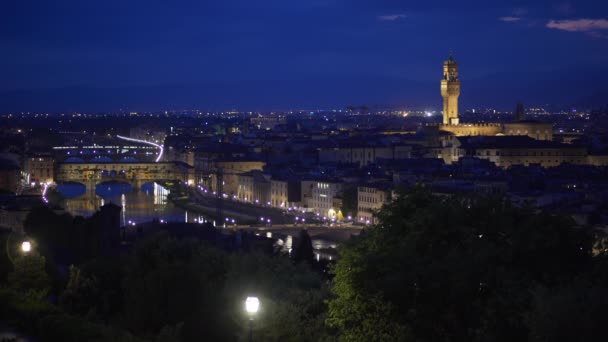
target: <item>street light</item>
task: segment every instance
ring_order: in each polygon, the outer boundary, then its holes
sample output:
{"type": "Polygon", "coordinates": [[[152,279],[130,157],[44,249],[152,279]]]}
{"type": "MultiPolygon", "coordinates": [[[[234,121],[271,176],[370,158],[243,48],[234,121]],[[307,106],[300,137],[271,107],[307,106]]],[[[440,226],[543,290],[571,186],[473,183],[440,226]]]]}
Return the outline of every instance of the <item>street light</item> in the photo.
{"type": "Polygon", "coordinates": [[[251,316],[257,313],[259,309],[259,299],[256,297],[247,297],[245,304],[247,313],[251,315],[251,316]]]}
{"type": "Polygon", "coordinates": [[[31,247],[32,247],[30,242],[28,241],[23,241],[21,245],[21,248],[22,252],[27,254],[28,253],[31,251],[31,247]]]}
{"type": "Polygon", "coordinates": [[[253,340],[253,322],[255,314],[258,312],[260,304],[259,299],[256,297],[247,297],[246,301],[245,302],[245,307],[246,311],[249,315],[249,341],[252,342],[253,340]]]}
{"type": "MultiPolygon", "coordinates": [[[[12,255],[11,254],[10,248],[11,242],[11,237],[13,236],[13,232],[9,233],[6,239],[6,243],[5,250],[8,258],[10,262],[14,265],[15,263],[12,255]]],[[[32,251],[32,247],[33,247],[31,242],[27,240],[25,240],[21,243],[20,248],[21,252],[25,255],[26,255],[32,251]]]]}

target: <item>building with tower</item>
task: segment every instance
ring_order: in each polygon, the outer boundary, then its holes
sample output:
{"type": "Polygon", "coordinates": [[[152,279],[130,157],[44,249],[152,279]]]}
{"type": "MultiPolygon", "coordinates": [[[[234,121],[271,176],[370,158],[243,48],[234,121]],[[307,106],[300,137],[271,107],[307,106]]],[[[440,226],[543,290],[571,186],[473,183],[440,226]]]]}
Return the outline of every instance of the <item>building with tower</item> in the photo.
{"type": "Polygon", "coordinates": [[[461,87],[458,71],[458,64],[451,55],[443,64],[443,77],[441,81],[441,95],[443,99],[443,122],[439,124],[431,124],[425,127],[425,131],[430,148],[427,157],[435,157],[443,159],[448,164],[459,161],[462,157],[486,159],[498,166],[507,168],[516,165],[539,165],[543,167],[550,167],[559,165],[563,163],[595,165],[608,165],[608,159],[601,156],[589,155],[585,147],[574,144],[570,145],[553,142],[553,124],[526,119],[524,106],[520,101],[517,105],[513,121],[506,123],[461,123],[458,116],[458,103],[461,87]]]}
{"type": "Polygon", "coordinates": [[[443,63],[443,76],[441,82],[441,95],[443,99],[443,123],[438,125],[429,125],[426,132],[433,136],[502,136],[527,136],[536,140],[552,140],[552,124],[534,121],[525,119],[525,111],[522,103],[518,103],[514,122],[508,123],[461,123],[459,119],[459,111],[458,104],[461,88],[461,84],[458,71],[458,64],[450,53],[449,58],[443,63]]]}

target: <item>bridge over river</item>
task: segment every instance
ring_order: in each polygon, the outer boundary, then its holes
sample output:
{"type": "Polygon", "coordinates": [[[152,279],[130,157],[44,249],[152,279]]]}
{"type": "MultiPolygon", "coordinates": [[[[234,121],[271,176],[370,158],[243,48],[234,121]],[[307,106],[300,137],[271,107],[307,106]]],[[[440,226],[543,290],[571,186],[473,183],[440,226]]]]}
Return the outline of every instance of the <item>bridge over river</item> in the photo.
{"type": "Polygon", "coordinates": [[[93,188],[98,184],[111,181],[123,182],[131,184],[135,188],[140,188],[144,183],[158,181],[177,181],[187,183],[193,179],[194,171],[192,167],[182,162],[115,162],[101,163],[89,162],[71,163],[59,163],[56,170],[55,179],[55,183],[62,183],[73,182],[80,183],[93,188]]]}

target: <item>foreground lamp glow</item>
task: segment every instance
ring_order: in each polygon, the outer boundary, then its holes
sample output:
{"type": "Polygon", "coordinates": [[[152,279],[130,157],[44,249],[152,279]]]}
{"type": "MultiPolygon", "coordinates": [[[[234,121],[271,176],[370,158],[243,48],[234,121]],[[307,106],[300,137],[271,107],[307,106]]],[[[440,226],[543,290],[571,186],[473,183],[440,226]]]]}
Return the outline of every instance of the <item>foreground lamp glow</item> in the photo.
{"type": "Polygon", "coordinates": [[[249,342],[253,342],[253,327],[254,317],[257,312],[258,312],[260,304],[259,299],[256,297],[247,297],[245,303],[245,307],[246,311],[249,315],[249,342]]]}
{"type": "Polygon", "coordinates": [[[246,311],[251,315],[252,315],[258,312],[260,303],[258,298],[256,297],[247,297],[245,304],[246,311]]]}
{"type": "Polygon", "coordinates": [[[21,248],[22,252],[27,253],[29,253],[31,251],[31,247],[32,247],[30,242],[28,241],[24,241],[23,243],[22,241],[21,248]]]}

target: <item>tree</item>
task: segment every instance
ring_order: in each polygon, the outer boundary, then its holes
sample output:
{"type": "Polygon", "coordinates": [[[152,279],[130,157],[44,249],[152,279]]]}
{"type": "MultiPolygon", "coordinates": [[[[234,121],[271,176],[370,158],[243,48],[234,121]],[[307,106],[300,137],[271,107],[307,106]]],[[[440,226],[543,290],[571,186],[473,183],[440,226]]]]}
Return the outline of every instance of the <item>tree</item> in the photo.
{"type": "Polygon", "coordinates": [[[90,312],[90,310],[94,309],[100,295],[100,291],[96,277],[88,277],[78,268],[72,265],[69,270],[70,276],[66,288],[59,298],[61,307],[68,312],[74,314],[84,315],[90,312]]]}
{"type": "Polygon", "coordinates": [[[169,237],[165,234],[158,234],[143,241],[136,249],[128,261],[123,283],[124,307],[121,319],[129,330],[141,336],[155,337],[164,327],[180,325],[182,334],[187,341],[197,336],[206,336],[212,340],[220,340],[226,337],[225,333],[234,331],[227,320],[222,320],[222,298],[217,293],[221,291],[226,265],[224,252],[215,249],[193,240],[177,240],[169,237]]]}
{"type": "Polygon", "coordinates": [[[342,207],[341,209],[342,213],[356,218],[358,211],[358,190],[357,186],[350,186],[345,188],[342,192],[342,207]]]}
{"type": "Polygon", "coordinates": [[[256,340],[263,341],[325,341],[332,340],[334,336],[324,325],[327,310],[327,306],[325,302],[329,295],[328,289],[318,274],[310,270],[310,266],[305,263],[295,264],[288,258],[266,255],[257,253],[246,255],[240,254],[230,255],[230,266],[227,274],[223,292],[224,296],[232,305],[227,315],[231,318],[240,340],[246,340],[247,334],[247,319],[243,311],[243,302],[247,296],[254,295],[260,298],[261,306],[253,326],[256,340]]]}
{"type": "Polygon", "coordinates": [[[307,262],[310,264],[314,262],[314,256],[312,242],[310,236],[306,230],[303,229],[299,231],[297,236],[295,240],[295,244],[291,253],[291,257],[296,263],[303,262],[307,262]]]}
{"type": "Polygon", "coordinates": [[[50,279],[45,270],[46,262],[45,257],[33,253],[32,254],[18,257],[14,259],[14,270],[8,276],[8,282],[10,287],[15,290],[21,292],[35,292],[43,296],[47,294],[50,288],[50,279]]]}
{"type": "Polygon", "coordinates": [[[329,337],[324,325],[328,292],[319,275],[311,271],[306,263],[294,264],[289,258],[255,253],[239,253],[231,254],[197,241],[172,239],[160,233],[140,243],[126,265],[125,278],[123,282],[124,308],[118,319],[128,330],[141,337],[153,339],[157,336],[177,336],[183,341],[198,340],[203,336],[208,340],[235,341],[246,337],[248,322],[243,306],[245,298],[250,295],[257,295],[263,303],[254,323],[255,335],[260,340],[321,341],[329,337]]]}
{"type": "Polygon", "coordinates": [[[435,197],[426,188],[416,187],[384,207],[378,214],[380,223],[365,234],[348,242],[340,251],[340,259],[333,270],[335,276],[332,289],[335,296],[329,303],[328,324],[340,330],[344,339],[355,341],[385,339],[388,333],[392,340],[410,339],[425,341],[503,341],[524,340],[528,338],[529,328],[523,317],[532,304],[531,284],[550,286],[572,279],[591,262],[591,237],[586,231],[576,228],[572,219],[515,207],[506,199],[462,195],[446,197],[435,197]]]}

